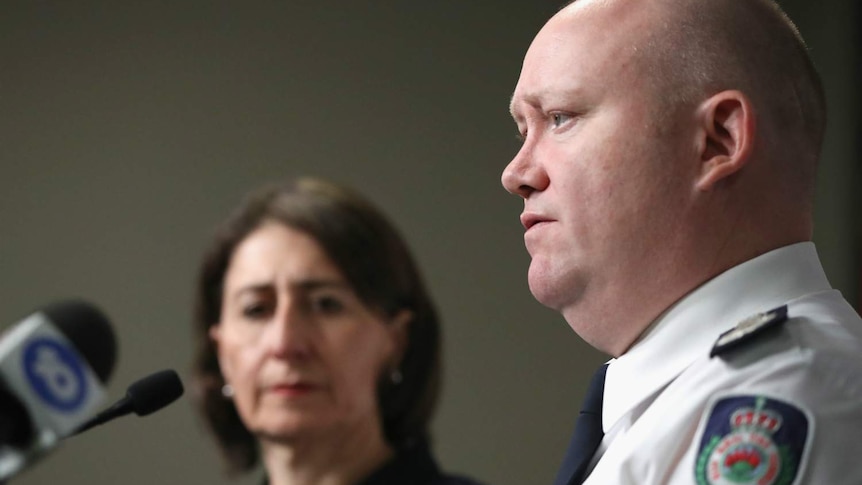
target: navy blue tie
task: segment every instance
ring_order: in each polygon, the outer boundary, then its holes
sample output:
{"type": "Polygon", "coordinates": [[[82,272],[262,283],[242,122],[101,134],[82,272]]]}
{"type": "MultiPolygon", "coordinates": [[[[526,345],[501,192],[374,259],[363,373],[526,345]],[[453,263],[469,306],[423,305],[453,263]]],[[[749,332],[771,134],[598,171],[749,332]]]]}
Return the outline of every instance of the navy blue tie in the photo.
{"type": "Polygon", "coordinates": [[[592,378],[576,423],[574,432],[561,467],[554,482],[554,485],[579,485],[584,482],[586,469],[597,449],[604,435],[602,425],[602,408],[604,385],[608,364],[605,364],[596,371],[592,378]]]}

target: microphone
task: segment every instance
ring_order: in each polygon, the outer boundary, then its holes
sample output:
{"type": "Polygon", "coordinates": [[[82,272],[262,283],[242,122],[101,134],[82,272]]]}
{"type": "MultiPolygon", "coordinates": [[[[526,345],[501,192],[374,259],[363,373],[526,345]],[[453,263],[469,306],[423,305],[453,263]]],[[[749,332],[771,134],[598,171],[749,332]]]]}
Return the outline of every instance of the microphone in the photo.
{"type": "Polygon", "coordinates": [[[108,318],[92,304],[78,300],[56,302],[35,312],[6,331],[0,338],[0,483],[45,454],[95,413],[105,394],[104,386],[112,373],[116,359],[116,339],[108,318]]]}
{"type": "Polygon", "coordinates": [[[168,405],[178,399],[184,392],[183,384],[175,371],[169,369],[154,373],[135,382],[128,387],[126,396],[82,425],[71,434],[76,435],[93,427],[134,412],[137,416],[146,416],[168,405]]]}

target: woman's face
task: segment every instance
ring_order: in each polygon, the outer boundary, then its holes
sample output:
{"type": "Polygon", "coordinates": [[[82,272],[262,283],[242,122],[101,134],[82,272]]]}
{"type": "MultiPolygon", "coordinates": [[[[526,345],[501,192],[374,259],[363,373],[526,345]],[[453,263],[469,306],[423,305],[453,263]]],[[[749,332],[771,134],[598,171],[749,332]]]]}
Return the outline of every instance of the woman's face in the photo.
{"type": "Polygon", "coordinates": [[[408,314],[400,315],[390,321],[366,307],[316,241],[306,234],[276,223],[268,223],[255,230],[236,247],[225,276],[220,322],[211,328],[210,334],[217,346],[220,366],[226,382],[233,387],[235,404],[246,427],[260,437],[286,442],[309,434],[354,432],[369,426],[380,428],[376,390],[379,377],[397,365],[404,347],[408,314]]]}

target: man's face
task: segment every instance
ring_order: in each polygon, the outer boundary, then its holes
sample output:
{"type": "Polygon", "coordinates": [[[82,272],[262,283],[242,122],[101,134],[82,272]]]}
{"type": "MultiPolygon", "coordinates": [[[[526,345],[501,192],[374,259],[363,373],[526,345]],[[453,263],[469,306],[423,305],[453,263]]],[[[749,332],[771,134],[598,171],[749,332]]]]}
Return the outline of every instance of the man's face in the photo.
{"type": "Polygon", "coordinates": [[[511,103],[512,115],[525,142],[502,176],[503,187],[526,200],[521,220],[525,228],[525,244],[532,259],[528,277],[531,291],[540,302],[563,313],[572,328],[588,342],[611,354],[629,345],[636,335],[627,335],[621,325],[647,326],[648,322],[623,323],[623,319],[645,317],[639,313],[652,303],[647,300],[669,273],[681,215],[691,203],[693,192],[691,181],[698,167],[685,156],[695,154],[694,137],[680,130],[678,114],[659,115],[662,101],[649,87],[636,56],[643,56],[646,46],[637,46],[639,29],[648,28],[643,15],[612,10],[616,7],[582,1],[574,4],[549,21],[536,38],[528,51],[511,103]]]}

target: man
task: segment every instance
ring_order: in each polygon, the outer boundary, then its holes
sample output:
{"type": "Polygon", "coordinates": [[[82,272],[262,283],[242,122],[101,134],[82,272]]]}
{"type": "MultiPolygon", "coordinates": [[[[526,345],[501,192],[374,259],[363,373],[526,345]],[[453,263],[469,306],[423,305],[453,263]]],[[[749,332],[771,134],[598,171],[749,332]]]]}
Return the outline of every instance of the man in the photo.
{"type": "Polygon", "coordinates": [[[544,26],[528,49],[510,108],[524,144],[505,170],[501,180],[508,191],[524,199],[525,246],[532,257],[527,280],[538,301],[561,312],[576,334],[611,357],[605,376],[596,378],[601,422],[594,432],[600,442],[579,450],[587,420],[580,421],[556,483],[621,484],[862,484],[862,438],[862,320],[825,278],[811,240],[814,179],[825,123],[825,104],[821,84],[796,29],[771,0],[578,0],[565,7],[544,26]]]}

